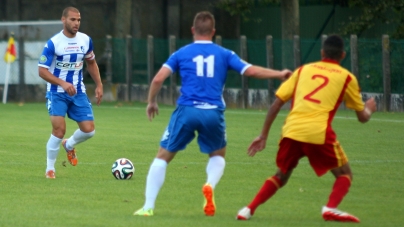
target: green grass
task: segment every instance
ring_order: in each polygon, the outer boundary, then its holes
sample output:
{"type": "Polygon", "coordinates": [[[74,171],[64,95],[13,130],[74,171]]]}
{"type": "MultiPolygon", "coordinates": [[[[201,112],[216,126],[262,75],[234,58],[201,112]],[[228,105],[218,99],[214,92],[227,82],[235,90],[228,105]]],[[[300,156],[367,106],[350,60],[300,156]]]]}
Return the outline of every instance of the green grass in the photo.
{"type": "MultiPolygon", "coordinates": [[[[215,217],[205,217],[202,210],[203,199],[200,188],[206,180],[205,168],[208,156],[200,154],[196,142],[192,142],[185,151],[180,152],[168,167],[165,183],[156,202],[155,217],[136,217],[131,214],[143,205],[145,181],[149,166],[157,151],[161,137],[173,108],[169,106],[160,106],[160,114],[150,123],[145,116],[145,105],[136,103],[104,103],[100,106],[94,106],[96,133],[94,138],[77,146],[79,164],[75,167],[61,165],[67,159],[61,149],[56,165],[56,180],[45,179],[46,157],[45,147],[51,132],[51,127],[44,103],[19,105],[10,103],[0,106],[0,168],[1,172],[0,201],[0,226],[190,226],[347,226],[351,224],[323,222],[320,213],[321,207],[326,203],[334,180],[330,173],[318,179],[308,164],[307,159],[302,159],[287,185],[257,210],[253,218],[247,222],[237,222],[234,218],[240,208],[249,203],[266,178],[272,175],[276,168],[274,163],[281,126],[287,113],[282,110],[272,129],[266,149],[252,158],[246,155],[246,148],[260,131],[266,112],[257,110],[226,110],[228,142],[227,164],[224,176],[215,191],[217,210],[215,217]],[[128,158],[134,163],[136,170],[134,177],[126,181],[115,180],[111,172],[112,161],[122,157],[128,158]]],[[[357,215],[361,220],[363,226],[402,226],[404,206],[404,148],[403,144],[404,126],[404,113],[375,113],[370,123],[362,124],[357,121],[353,111],[339,111],[333,125],[338,137],[348,156],[354,173],[354,180],[350,191],[339,208],[357,215]]],[[[70,136],[78,126],[68,118],[66,136],[70,136]]]]}

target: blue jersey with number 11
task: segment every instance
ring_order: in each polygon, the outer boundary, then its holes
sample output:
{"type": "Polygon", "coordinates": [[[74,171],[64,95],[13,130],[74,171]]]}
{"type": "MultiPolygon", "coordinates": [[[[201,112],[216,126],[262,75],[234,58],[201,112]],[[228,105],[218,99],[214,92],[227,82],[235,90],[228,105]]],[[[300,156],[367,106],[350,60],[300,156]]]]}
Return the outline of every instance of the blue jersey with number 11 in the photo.
{"type": "Polygon", "coordinates": [[[228,70],[234,70],[242,75],[251,64],[241,60],[239,56],[232,51],[215,44],[210,41],[195,41],[195,42],[181,48],[170,56],[166,63],[162,66],[169,68],[173,73],[178,71],[182,79],[181,95],[177,101],[178,105],[194,106],[198,108],[225,108],[225,103],[223,99],[222,94],[224,88],[228,70]]]}

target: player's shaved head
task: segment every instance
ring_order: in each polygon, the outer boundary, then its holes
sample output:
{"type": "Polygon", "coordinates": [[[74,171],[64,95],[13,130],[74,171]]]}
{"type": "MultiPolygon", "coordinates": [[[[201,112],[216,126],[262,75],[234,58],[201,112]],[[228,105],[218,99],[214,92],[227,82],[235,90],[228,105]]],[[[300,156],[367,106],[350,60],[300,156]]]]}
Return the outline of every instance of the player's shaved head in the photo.
{"type": "Polygon", "coordinates": [[[214,29],[215,27],[215,21],[214,17],[210,12],[206,11],[202,11],[202,12],[197,13],[194,19],[193,26],[196,34],[201,35],[210,35],[214,29]]]}
{"type": "Polygon", "coordinates": [[[68,13],[71,12],[73,12],[80,13],[78,9],[74,7],[67,7],[63,10],[62,14],[62,18],[63,17],[67,18],[68,17],[68,13]]]}
{"type": "Polygon", "coordinates": [[[323,49],[324,57],[335,60],[339,61],[343,57],[344,49],[344,42],[342,38],[340,36],[336,35],[329,35],[325,41],[324,41],[322,49],[323,49]]]}

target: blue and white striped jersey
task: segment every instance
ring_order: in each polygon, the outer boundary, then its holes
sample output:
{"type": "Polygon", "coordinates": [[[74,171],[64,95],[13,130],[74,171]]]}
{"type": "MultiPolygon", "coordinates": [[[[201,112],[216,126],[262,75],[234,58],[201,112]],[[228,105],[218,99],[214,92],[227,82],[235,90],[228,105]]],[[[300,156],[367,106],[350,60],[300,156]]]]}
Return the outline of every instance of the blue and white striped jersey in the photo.
{"type": "MultiPolygon", "coordinates": [[[[96,57],[93,52],[93,44],[91,38],[87,35],[77,31],[75,38],[69,38],[64,35],[62,31],[49,39],[46,43],[39,61],[38,66],[46,68],[55,76],[74,85],[76,89],[77,93],[85,93],[85,86],[83,82],[83,69],[84,59],[92,60],[96,57]]],[[[65,92],[61,86],[47,83],[47,91],[54,92],[65,92]]]]}
{"type": "Polygon", "coordinates": [[[182,85],[180,90],[181,95],[177,101],[179,105],[193,106],[197,108],[207,109],[218,108],[224,109],[226,107],[222,94],[227,77],[227,70],[233,70],[241,74],[252,65],[240,59],[237,54],[210,41],[195,41],[195,42],[181,48],[170,56],[163,66],[169,68],[173,73],[179,71],[181,78],[182,85]]]}

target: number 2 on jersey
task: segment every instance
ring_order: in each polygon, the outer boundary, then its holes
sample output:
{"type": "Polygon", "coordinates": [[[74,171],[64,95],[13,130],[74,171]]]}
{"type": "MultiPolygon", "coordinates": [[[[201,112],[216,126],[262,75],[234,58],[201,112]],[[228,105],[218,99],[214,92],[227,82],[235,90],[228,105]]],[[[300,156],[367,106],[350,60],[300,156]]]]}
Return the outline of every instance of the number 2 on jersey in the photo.
{"type": "Polygon", "coordinates": [[[198,55],[192,59],[196,64],[196,75],[199,76],[203,77],[204,75],[204,63],[206,63],[206,69],[207,77],[213,77],[214,75],[214,55],[210,55],[206,58],[205,59],[202,55],[198,55]]]}
{"type": "Polygon", "coordinates": [[[304,99],[309,101],[312,102],[319,104],[321,103],[321,101],[317,99],[312,98],[313,95],[317,93],[317,92],[323,88],[328,84],[329,80],[328,78],[322,75],[313,75],[312,78],[312,80],[316,80],[314,79],[319,78],[323,79],[323,83],[321,84],[311,92],[305,96],[304,95],[304,99]]]}

